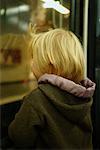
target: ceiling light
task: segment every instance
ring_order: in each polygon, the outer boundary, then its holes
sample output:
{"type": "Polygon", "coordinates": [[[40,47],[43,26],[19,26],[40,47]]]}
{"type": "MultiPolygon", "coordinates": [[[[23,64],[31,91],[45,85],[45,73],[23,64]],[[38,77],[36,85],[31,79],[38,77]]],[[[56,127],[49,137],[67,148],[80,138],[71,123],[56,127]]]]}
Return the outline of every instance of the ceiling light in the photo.
{"type": "Polygon", "coordinates": [[[1,9],[0,11],[0,15],[4,15],[5,11],[5,9],[1,9]]]}
{"type": "Polygon", "coordinates": [[[21,5],[21,6],[10,8],[7,9],[6,14],[9,15],[17,14],[19,11],[22,12],[26,12],[30,10],[28,9],[30,9],[28,5],[21,5]]]}
{"type": "Polygon", "coordinates": [[[44,8],[52,8],[59,12],[59,13],[64,14],[69,14],[70,12],[70,10],[65,7],[62,5],[61,5],[59,1],[49,0],[41,0],[44,2],[43,5],[44,8]]]}

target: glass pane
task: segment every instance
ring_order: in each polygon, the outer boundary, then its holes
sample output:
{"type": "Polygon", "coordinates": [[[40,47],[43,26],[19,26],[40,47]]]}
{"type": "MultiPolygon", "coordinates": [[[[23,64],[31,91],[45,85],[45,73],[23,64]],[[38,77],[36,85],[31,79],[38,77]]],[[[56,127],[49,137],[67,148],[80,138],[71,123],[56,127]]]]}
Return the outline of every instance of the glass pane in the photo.
{"type": "Polygon", "coordinates": [[[0,73],[1,71],[0,78],[1,89],[0,96],[0,104],[4,104],[13,101],[17,101],[15,100],[21,99],[21,94],[23,98],[24,93],[25,94],[29,91],[34,87],[36,86],[35,79],[35,78],[32,73],[30,67],[30,62],[28,54],[29,42],[29,34],[32,32],[38,33],[43,32],[56,28],[60,28],[69,29],[70,23],[70,13],[71,1],[69,0],[60,0],[60,3],[55,0],[54,2],[57,7],[53,8],[54,4],[49,8],[48,9],[48,4],[46,8],[45,9],[43,0],[0,0],[0,73]],[[31,82],[28,81],[33,81],[31,82]]]}
{"type": "Polygon", "coordinates": [[[27,51],[28,47],[28,37],[27,35],[30,18],[32,9],[34,9],[34,5],[36,6],[38,1],[34,0],[33,2],[25,0],[0,0],[0,104],[3,104],[19,100],[31,90],[32,90],[32,87],[36,86],[35,80],[33,85],[33,75],[30,68],[30,62],[27,51]],[[32,3],[33,5],[30,4],[32,3]]]}

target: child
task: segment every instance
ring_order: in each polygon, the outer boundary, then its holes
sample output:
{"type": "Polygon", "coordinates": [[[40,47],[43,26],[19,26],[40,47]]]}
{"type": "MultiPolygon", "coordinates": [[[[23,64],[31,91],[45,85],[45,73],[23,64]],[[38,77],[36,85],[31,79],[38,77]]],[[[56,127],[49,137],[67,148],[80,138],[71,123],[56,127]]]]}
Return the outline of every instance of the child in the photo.
{"type": "Polygon", "coordinates": [[[16,115],[15,118],[9,127],[9,135],[12,140],[17,148],[36,149],[69,149],[67,150],[74,149],[92,149],[92,127],[90,113],[91,112],[92,98],[95,88],[95,84],[88,79],[84,80],[84,57],[82,47],[78,39],[73,33],[69,31],[65,31],[61,29],[57,29],[44,33],[37,34],[32,36],[32,40],[30,49],[32,50],[32,57],[33,63],[32,70],[35,76],[38,81],[38,88],[33,91],[28,95],[24,99],[24,101],[19,111],[16,115]]]}

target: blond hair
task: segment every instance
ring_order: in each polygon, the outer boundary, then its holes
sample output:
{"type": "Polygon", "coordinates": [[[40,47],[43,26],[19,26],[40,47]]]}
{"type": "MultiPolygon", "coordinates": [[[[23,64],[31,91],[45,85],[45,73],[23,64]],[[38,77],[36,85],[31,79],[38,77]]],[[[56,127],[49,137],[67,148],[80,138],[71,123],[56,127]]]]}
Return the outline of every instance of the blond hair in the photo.
{"type": "Polygon", "coordinates": [[[35,34],[32,36],[32,40],[31,47],[33,58],[33,71],[36,77],[38,78],[42,75],[46,73],[55,74],[64,77],[73,81],[77,82],[81,81],[84,77],[84,59],[83,50],[81,45],[78,39],[72,32],[63,30],[64,29],[55,29],[45,33],[35,34]]]}

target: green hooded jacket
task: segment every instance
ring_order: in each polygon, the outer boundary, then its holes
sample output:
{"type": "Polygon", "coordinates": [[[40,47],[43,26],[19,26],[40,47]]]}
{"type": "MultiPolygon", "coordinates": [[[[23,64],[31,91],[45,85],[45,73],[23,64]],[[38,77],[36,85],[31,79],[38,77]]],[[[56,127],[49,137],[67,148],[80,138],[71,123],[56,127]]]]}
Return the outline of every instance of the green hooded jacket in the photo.
{"type": "Polygon", "coordinates": [[[66,150],[79,149],[83,150],[88,149],[88,150],[92,149],[92,132],[91,115],[90,117],[91,112],[92,98],[80,98],[73,95],[53,85],[46,83],[41,83],[43,84],[39,84],[38,88],[33,91],[23,99],[24,101],[19,111],[16,115],[15,118],[9,127],[9,135],[11,139],[15,144],[16,148],[25,148],[26,150],[31,149],[62,149],[66,150]]]}

